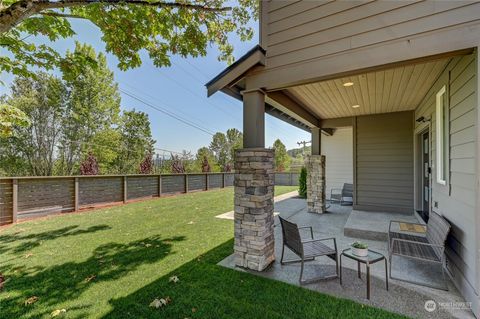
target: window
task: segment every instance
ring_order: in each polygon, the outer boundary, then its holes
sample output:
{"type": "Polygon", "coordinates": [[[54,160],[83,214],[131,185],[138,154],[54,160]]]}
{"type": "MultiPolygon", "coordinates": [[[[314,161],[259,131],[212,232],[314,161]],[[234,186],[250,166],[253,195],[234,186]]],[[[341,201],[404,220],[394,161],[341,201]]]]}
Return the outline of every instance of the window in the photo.
{"type": "Polygon", "coordinates": [[[448,142],[449,138],[448,121],[448,105],[445,101],[446,91],[446,86],[443,86],[440,90],[436,95],[436,179],[437,183],[443,185],[447,185],[448,167],[448,151],[449,147],[448,142]]]}

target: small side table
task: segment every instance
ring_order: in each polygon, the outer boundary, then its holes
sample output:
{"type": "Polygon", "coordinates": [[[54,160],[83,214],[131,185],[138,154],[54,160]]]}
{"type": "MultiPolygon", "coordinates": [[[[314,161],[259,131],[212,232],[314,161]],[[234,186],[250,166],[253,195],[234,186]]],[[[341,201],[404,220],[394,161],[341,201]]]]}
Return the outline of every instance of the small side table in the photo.
{"type": "Polygon", "coordinates": [[[387,261],[386,257],[382,254],[378,252],[368,249],[368,255],[364,257],[357,256],[353,254],[351,248],[343,250],[340,256],[340,284],[342,284],[342,255],[353,260],[357,261],[358,278],[361,278],[361,271],[360,262],[366,265],[367,289],[367,299],[370,299],[370,291],[371,287],[370,278],[370,265],[383,260],[385,261],[385,271],[386,289],[388,292],[388,270],[387,261]]]}

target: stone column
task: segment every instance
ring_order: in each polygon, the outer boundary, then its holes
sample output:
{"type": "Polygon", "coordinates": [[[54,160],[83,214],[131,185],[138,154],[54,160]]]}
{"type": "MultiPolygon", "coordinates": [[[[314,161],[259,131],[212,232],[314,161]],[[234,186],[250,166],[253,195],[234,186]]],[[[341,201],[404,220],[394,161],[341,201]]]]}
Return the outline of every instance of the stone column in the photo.
{"type": "Polygon", "coordinates": [[[235,265],[258,271],[262,271],[274,261],[274,217],[273,212],[274,182],[274,150],[262,148],[249,148],[235,151],[235,178],[234,183],[235,189],[234,207],[235,265]]]}
{"type": "Polygon", "coordinates": [[[307,170],[307,208],[308,212],[315,213],[323,213],[325,209],[325,156],[321,155],[307,155],[305,161],[305,166],[307,170]]]}

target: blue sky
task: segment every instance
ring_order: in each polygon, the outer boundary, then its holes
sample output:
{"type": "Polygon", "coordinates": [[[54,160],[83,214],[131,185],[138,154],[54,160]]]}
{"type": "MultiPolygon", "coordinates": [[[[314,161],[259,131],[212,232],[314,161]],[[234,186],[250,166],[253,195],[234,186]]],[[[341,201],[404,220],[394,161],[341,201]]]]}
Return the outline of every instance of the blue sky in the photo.
{"type": "MultiPolygon", "coordinates": [[[[218,93],[209,98],[206,97],[206,90],[204,84],[224,69],[228,65],[217,60],[218,52],[216,48],[210,48],[206,57],[192,58],[185,59],[177,56],[172,56],[172,66],[168,68],[156,68],[149,59],[147,54],[142,53],[143,63],[141,67],[125,71],[119,70],[116,66],[118,62],[115,56],[105,52],[105,46],[101,39],[101,34],[97,27],[87,21],[75,20],[71,22],[77,35],[72,38],[55,42],[53,46],[60,52],[64,52],[68,49],[73,50],[75,40],[92,45],[99,52],[104,52],[121,90],[139,97],[149,104],[173,113],[213,132],[219,131],[223,132],[232,127],[242,130],[242,103],[222,93],[218,93]]],[[[151,122],[152,132],[157,148],[176,151],[188,150],[195,153],[198,148],[209,144],[212,136],[198,129],[191,127],[164,114],[121,92],[122,96],[121,108],[129,110],[134,108],[147,113],[151,122]]],[[[308,133],[267,115],[266,120],[266,146],[271,146],[276,138],[280,138],[286,145],[288,149],[298,147],[295,142],[311,138],[308,133]]],[[[237,59],[258,43],[258,31],[251,42],[242,42],[232,34],[231,40],[235,48],[234,54],[237,59]]],[[[1,73],[0,78],[6,86],[0,85],[0,94],[8,93],[13,76],[1,73]]],[[[37,43],[44,40],[31,37],[30,41],[37,43]]]]}

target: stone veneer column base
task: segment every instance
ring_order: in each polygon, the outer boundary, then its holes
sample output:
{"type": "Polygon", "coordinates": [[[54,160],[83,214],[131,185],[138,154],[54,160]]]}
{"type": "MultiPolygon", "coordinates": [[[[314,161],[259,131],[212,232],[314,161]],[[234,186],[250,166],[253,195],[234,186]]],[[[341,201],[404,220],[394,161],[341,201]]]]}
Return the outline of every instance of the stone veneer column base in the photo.
{"type": "Polygon", "coordinates": [[[273,213],[274,183],[274,150],[261,148],[240,149],[235,152],[235,171],[234,190],[235,194],[234,205],[234,225],[235,241],[234,248],[236,265],[242,267],[258,271],[262,271],[275,260],[274,249],[274,217],[273,213]]]}
{"type": "Polygon", "coordinates": [[[305,160],[305,164],[307,171],[307,208],[308,212],[315,213],[323,213],[325,210],[325,156],[321,155],[307,155],[305,160]]]}

